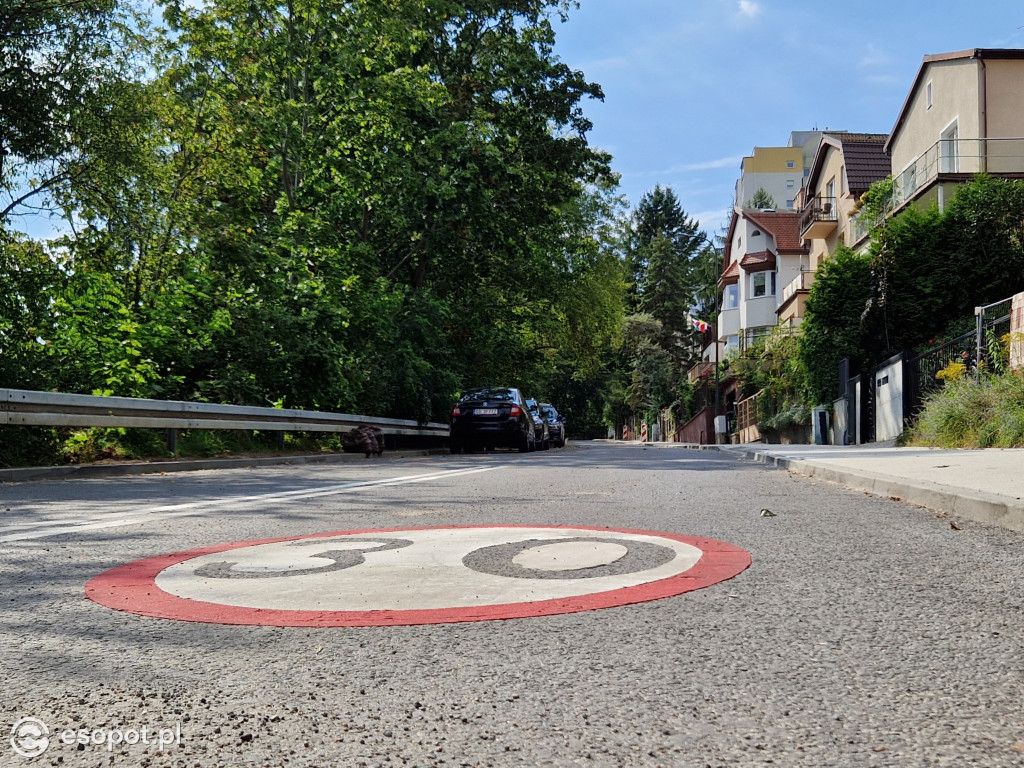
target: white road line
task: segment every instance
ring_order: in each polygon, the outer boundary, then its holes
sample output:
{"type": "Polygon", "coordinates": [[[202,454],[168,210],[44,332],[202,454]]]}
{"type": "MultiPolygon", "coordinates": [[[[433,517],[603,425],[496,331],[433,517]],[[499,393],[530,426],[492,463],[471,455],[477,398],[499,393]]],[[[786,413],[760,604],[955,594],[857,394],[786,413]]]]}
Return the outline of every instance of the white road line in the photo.
{"type": "Polygon", "coordinates": [[[62,520],[15,524],[10,527],[31,529],[0,536],[0,543],[23,541],[90,530],[99,530],[183,516],[199,515],[204,511],[226,506],[250,505],[274,501],[291,501],[333,495],[365,488],[409,484],[478,473],[505,468],[509,465],[496,465],[485,467],[453,470],[377,480],[349,482],[330,486],[247,496],[215,498],[170,505],[164,505],[121,512],[113,512],[83,520],[62,520]]]}

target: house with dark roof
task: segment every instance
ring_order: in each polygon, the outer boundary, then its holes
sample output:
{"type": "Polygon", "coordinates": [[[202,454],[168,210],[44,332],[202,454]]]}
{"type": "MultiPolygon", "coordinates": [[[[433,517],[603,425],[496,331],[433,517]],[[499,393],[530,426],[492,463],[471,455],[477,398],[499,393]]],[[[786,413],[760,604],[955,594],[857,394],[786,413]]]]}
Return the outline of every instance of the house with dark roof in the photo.
{"type": "Polygon", "coordinates": [[[806,262],[807,252],[799,232],[799,213],[736,208],[732,215],[724,252],[722,273],[719,282],[722,299],[718,325],[718,339],[728,353],[740,351],[768,333],[777,323],[779,288],[795,279],[806,262]]]}
{"type": "Polygon", "coordinates": [[[960,185],[977,173],[1013,178],[1024,178],[1024,90],[1020,85],[1024,77],[1024,49],[975,49],[925,56],[884,148],[891,157],[891,172],[896,177],[894,210],[911,203],[927,207],[937,205],[941,211],[960,185]]]}
{"type": "Polygon", "coordinates": [[[853,247],[866,246],[866,233],[858,224],[855,213],[860,196],[874,183],[890,175],[890,160],[884,149],[889,134],[844,132],[824,132],[819,141],[801,196],[799,231],[807,246],[807,257],[798,275],[782,287],[778,310],[779,324],[794,326],[803,318],[803,308],[818,266],[832,254],[839,245],[853,247]]]}

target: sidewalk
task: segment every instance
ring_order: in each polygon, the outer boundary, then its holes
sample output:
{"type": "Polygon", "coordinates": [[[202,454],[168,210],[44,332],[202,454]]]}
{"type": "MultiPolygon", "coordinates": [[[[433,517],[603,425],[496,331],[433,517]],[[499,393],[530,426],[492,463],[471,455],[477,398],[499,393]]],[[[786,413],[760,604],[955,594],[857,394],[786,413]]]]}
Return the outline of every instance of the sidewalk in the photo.
{"type": "Polygon", "coordinates": [[[976,521],[1024,532],[1024,449],[986,449],[980,450],[905,448],[886,445],[835,446],[797,445],[754,444],[711,446],[722,451],[786,469],[796,473],[838,483],[853,489],[891,497],[976,521]]]}

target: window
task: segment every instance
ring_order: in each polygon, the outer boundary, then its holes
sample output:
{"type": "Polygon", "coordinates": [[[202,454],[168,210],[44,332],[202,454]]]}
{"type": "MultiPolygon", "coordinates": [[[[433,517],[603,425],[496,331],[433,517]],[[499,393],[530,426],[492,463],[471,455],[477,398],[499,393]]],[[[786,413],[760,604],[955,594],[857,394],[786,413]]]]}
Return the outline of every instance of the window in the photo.
{"type": "Polygon", "coordinates": [[[787,179],[787,180],[786,184],[788,189],[792,189],[795,188],[795,180],[791,179],[787,179]]]}
{"type": "Polygon", "coordinates": [[[762,234],[760,230],[756,229],[754,229],[751,233],[751,238],[759,236],[762,234]]]}
{"type": "Polygon", "coordinates": [[[959,171],[958,133],[958,123],[954,120],[940,135],[940,172],[949,173],[955,173],[959,171]]]}
{"type": "Polygon", "coordinates": [[[841,166],[839,170],[840,188],[840,193],[844,195],[846,194],[846,188],[845,167],[841,166]]]}
{"type": "Polygon", "coordinates": [[[792,199],[788,199],[787,198],[785,207],[789,209],[793,209],[794,207],[794,200],[792,199]]]}
{"type": "Polygon", "coordinates": [[[723,295],[723,303],[722,308],[723,310],[734,309],[738,306],[738,284],[732,284],[725,287],[723,295]]]}
{"type": "Polygon", "coordinates": [[[758,272],[751,275],[751,295],[755,298],[759,297],[772,296],[776,295],[776,271],[766,271],[764,272],[758,272]]]}
{"type": "Polygon", "coordinates": [[[789,170],[795,168],[795,161],[789,160],[791,161],[787,161],[786,166],[789,170]]]}
{"type": "Polygon", "coordinates": [[[933,85],[932,81],[928,81],[926,85],[926,108],[931,109],[933,105],[933,85]]]}

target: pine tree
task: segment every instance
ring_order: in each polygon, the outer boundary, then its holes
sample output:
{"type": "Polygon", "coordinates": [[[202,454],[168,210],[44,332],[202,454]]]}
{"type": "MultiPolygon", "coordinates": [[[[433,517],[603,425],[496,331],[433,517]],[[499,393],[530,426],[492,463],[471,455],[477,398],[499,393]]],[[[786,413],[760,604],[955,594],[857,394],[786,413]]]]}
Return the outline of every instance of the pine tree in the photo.
{"type": "Polygon", "coordinates": [[[688,329],[687,317],[694,303],[694,295],[697,290],[694,260],[704,239],[697,222],[685,213],[671,188],[656,186],[652,192],[645,194],[633,215],[630,243],[630,253],[636,287],[635,308],[651,315],[661,322],[666,334],[683,333],[688,329]]]}

